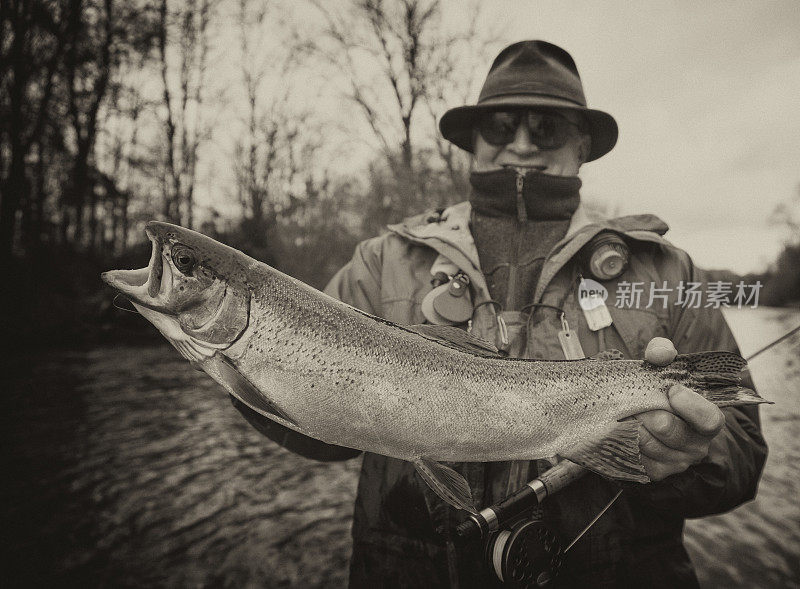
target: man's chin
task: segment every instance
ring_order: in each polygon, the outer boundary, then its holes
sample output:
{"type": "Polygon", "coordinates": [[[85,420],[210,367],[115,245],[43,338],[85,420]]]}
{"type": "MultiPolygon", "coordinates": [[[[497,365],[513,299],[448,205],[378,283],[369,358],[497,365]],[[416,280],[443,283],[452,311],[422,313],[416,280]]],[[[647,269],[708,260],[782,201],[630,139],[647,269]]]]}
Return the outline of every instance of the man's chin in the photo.
{"type": "Polygon", "coordinates": [[[509,163],[505,163],[503,164],[495,164],[479,166],[474,166],[472,171],[481,172],[486,172],[499,171],[505,169],[510,169],[519,171],[523,173],[527,173],[532,171],[537,172],[549,173],[547,165],[528,165],[509,163]]]}

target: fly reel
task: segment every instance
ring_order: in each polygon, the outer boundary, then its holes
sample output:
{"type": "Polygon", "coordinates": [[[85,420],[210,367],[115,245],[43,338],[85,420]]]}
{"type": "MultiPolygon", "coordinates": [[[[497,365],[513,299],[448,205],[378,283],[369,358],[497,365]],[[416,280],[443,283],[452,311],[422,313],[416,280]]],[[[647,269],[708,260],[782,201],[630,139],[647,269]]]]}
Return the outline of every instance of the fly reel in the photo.
{"type": "Polygon", "coordinates": [[[556,584],[556,580],[562,561],[562,552],[559,540],[550,528],[542,520],[533,520],[525,518],[515,524],[508,529],[493,532],[488,536],[484,550],[484,559],[489,568],[501,582],[510,587],[526,589],[553,588],[556,584]]]}

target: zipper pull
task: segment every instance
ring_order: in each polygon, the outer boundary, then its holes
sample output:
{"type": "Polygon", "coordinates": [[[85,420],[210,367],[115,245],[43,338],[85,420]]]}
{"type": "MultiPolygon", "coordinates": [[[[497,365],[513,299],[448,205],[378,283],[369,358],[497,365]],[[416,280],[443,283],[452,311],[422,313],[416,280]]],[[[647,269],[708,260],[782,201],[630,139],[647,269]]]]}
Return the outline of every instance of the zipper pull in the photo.
{"type": "Polygon", "coordinates": [[[518,220],[521,224],[527,222],[527,214],[523,198],[524,176],[520,171],[517,171],[516,182],[516,201],[518,220]]]}
{"type": "Polygon", "coordinates": [[[560,317],[562,328],[558,333],[558,339],[566,360],[576,360],[586,358],[576,333],[570,329],[565,313],[562,312],[560,317]]]}

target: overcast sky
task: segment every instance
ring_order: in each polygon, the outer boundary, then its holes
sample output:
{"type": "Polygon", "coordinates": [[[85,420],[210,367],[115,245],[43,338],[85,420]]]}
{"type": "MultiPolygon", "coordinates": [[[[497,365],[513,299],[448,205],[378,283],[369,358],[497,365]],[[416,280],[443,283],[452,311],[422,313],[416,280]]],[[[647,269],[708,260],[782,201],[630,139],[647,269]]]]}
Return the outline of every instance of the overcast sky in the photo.
{"type": "MultiPolygon", "coordinates": [[[[585,1],[492,0],[485,19],[509,43],[524,39],[543,39],[560,45],[572,54],[581,74],[589,106],[610,112],[619,123],[620,137],[613,152],[581,168],[585,198],[604,201],[624,214],[648,212],[660,215],[670,226],[669,239],[687,250],[701,266],[746,272],[763,270],[778,254],[787,230],[770,225],[767,219],[777,204],[797,194],[800,179],[800,1],[773,1],[585,1]]],[[[464,28],[465,11],[460,0],[444,0],[443,27],[464,28]]],[[[482,79],[490,66],[489,62],[474,64],[482,79]]]]}

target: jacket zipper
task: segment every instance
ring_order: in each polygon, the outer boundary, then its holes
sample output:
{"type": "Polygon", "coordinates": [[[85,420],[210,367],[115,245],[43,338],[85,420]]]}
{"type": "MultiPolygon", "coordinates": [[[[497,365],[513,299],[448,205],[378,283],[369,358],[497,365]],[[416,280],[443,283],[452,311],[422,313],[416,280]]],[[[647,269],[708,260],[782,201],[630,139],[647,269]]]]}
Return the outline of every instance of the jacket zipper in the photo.
{"type": "Polygon", "coordinates": [[[516,182],[516,196],[517,218],[520,225],[524,224],[527,220],[527,212],[523,198],[524,176],[521,172],[517,171],[516,182]]]}
{"type": "Polygon", "coordinates": [[[527,220],[527,213],[523,197],[524,185],[524,176],[521,172],[517,171],[516,182],[517,233],[517,237],[515,246],[512,252],[512,256],[509,267],[509,277],[507,287],[507,292],[504,310],[512,310],[516,288],[516,284],[518,277],[518,269],[519,253],[522,245],[523,231],[524,225],[527,220]]]}

